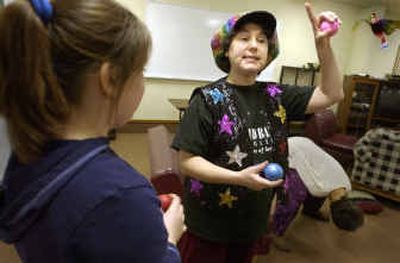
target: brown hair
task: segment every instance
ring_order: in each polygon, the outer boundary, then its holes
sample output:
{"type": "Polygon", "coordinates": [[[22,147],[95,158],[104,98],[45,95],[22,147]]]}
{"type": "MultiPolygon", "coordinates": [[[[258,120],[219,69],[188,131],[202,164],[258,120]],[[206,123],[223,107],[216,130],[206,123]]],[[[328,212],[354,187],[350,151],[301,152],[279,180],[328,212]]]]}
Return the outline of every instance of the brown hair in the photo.
{"type": "MultiPolygon", "coordinates": [[[[226,72],[229,72],[231,67],[229,59],[225,54],[225,53],[229,51],[230,46],[234,38],[243,28],[243,27],[252,22],[248,22],[243,24],[236,28],[237,27],[234,28],[229,36],[223,40],[222,47],[223,45],[223,51],[224,57],[219,62],[219,66],[221,69],[225,69],[226,72]]],[[[274,43],[270,40],[274,38],[274,32],[273,30],[272,34],[270,29],[264,29],[263,25],[257,24],[258,25],[262,28],[265,35],[267,37],[268,43],[267,42],[268,48],[268,53],[275,49],[274,43]]],[[[259,72],[260,73],[264,70],[267,65],[259,72]]]]}
{"type": "Polygon", "coordinates": [[[355,231],[364,224],[364,215],[362,210],[349,199],[345,197],[337,201],[331,203],[330,207],[331,209],[331,213],[333,221],[338,228],[349,231],[355,231]]]}
{"type": "MultiPolygon", "coordinates": [[[[82,81],[85,74],[99,69],[102,63],[110,62],[113,67],[115,84],[119,88],[135,72],[142,71],[147,61],[151,45],[151,37],[145,25],[133,14],[112,0],[60,0],[53,3],[53,15],[48,24],[44,25],[33,9],[29,1],[25,0],[18,0],[4,7],[0,12],[0,112],[6,119],[13,149],[20,161],[29,162],[40,156],[46,143],[53,139],[58,137],[62,130],[62,126],[69,116],[72,106],[79,105],[82,91],[82,81]]],[[[115,90],[115,105],[122,92],[121,88],[115,90]]]]}

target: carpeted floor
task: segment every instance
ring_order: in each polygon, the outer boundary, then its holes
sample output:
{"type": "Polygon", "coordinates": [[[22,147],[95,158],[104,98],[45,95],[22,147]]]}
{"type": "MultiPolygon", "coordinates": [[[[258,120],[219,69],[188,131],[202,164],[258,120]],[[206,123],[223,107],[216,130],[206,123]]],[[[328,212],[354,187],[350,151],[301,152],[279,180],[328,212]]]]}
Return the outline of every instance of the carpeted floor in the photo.
{"type": "Polygon", "coordinates": [[[254,260],[254,263],[317,263],[321,262],[328,263],[367,263],[398,262],[400,255],[400,205],[382,200],[385,204],[385,208],[383,212],[377,215],[366,215],[364,226],[354,233],[345,232],[336,228],[333,223],[326,223],[315,220],[300,214],[296,219],[291,227],[288,231],[286,240],[292,249],[289,253],[280,251],[271,245],[270,253],[266,256],[261,256],[254,260]]]}
{"type": "MultiPolygon", "coordinates": [[[[296,219],[287,233],[287,239],[293,249],[290,253],[282,252],[272,246],[268,255],[264,256],[260,256],[255,259],[253,263],[338,263],[385,263],[398,262],[400,255],[400,204],[385,202],[385,210],[381,213],[377,215],[367,215],[364,226],[355,233],[350,233],[339,230],[331,223],[320,222],[300,214],[296,219]]],[[[0,243],[0,263],[18,263],[20,262],[12,248],[0,243]]]]}

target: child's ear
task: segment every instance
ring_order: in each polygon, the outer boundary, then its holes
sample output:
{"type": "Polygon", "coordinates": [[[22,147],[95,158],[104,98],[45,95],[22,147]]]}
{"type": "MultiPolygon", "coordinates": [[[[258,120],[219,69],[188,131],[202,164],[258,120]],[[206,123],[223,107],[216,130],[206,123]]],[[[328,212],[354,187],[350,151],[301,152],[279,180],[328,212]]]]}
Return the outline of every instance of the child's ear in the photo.
{"type": "Polygon", "coordinates": [[[111,98],[114,96],[115,88],[115,78],[114,74],[113,67],[109,62],[106,62],[101,65],[99,72],[100,89],[101,91],[106,97],[111,98]]]}

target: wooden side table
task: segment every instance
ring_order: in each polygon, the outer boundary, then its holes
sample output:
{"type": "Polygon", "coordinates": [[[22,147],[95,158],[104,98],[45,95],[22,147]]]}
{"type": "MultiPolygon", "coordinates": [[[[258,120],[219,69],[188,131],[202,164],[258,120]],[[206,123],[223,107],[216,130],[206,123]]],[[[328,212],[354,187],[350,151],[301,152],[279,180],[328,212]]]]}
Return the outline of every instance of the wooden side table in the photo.
{"type": "Polygon", "coordinates": [[[175,99],[171,98],[167,100],[177,109],[178,109],[179,113],[179,120],[181,120],[183,116],[185,111],[188,107],[189,103],[189,100],[187,99],[175,99]]]}

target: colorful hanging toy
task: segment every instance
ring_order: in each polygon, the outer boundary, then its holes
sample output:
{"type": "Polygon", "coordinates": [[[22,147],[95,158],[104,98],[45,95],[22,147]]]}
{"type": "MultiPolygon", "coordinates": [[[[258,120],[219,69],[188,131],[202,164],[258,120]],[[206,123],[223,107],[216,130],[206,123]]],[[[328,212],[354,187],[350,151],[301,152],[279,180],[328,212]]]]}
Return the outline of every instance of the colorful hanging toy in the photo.
{"type": "MultiPolygon", "coordinates": [[[[363,21],[367,22],[370,26],[373,33],[375,35],[380,39],[381,47],[382,48],[386,48],[389,46],[386,35],[390,35],[395,31],[400,28],[400,20],[392,20],[381,18],[374,12],[371,15],[369,20],[365,19],[361,21],[363,21]]],[[[358,26],[358,21],[355,26],[358,26]]]]}

